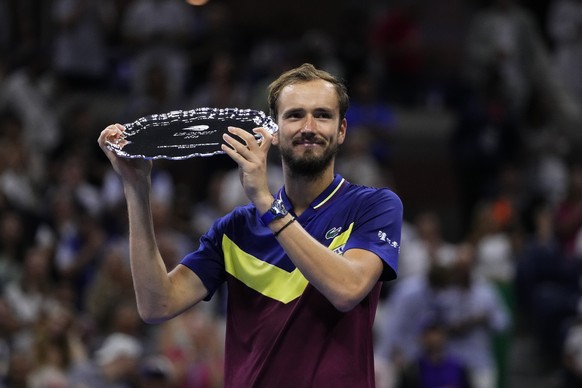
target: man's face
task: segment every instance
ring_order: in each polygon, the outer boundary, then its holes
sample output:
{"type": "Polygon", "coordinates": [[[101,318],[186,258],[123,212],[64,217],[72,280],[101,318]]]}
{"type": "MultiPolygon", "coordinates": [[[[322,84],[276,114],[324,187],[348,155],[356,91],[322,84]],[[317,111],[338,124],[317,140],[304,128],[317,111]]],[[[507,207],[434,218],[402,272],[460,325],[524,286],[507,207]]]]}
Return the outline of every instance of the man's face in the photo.
{"type": "Polygon", "coordinates": [[[339,145],[344,141],[346,129],[346,120],[340,120],[338,99],[334,86],[328,82],[321,80],[316,80],[289,85],[282,89],[278,102],[278,118],[279,132],[274,139],[274,144],[278,145],[284,162],[291,173],[306,177],[318,178],[333,161],[339,145]]]}

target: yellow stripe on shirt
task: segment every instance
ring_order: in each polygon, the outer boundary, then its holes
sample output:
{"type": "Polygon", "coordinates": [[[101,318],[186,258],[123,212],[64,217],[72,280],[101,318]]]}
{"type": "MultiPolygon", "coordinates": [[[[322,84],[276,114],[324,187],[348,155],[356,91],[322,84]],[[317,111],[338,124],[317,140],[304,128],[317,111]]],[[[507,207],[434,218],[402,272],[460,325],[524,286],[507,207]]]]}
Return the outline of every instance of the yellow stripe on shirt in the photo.
{"type": "MultiPolygon", "coordinates": [[[[228,273],[252,289],[266,296],[286,304],[296,299],[302,295],[308,283],[306,279],[296,267],[291,273],[276,266],[261,260],[249,254],[236,245],[228,236],[223,235],[222,245],[225,261],[225,268],[228,273]]],[[[351,224],[348,230],[337,236],[328,247],[333,250],[345,245],[352,230],[353,224],[351,224]]]]}

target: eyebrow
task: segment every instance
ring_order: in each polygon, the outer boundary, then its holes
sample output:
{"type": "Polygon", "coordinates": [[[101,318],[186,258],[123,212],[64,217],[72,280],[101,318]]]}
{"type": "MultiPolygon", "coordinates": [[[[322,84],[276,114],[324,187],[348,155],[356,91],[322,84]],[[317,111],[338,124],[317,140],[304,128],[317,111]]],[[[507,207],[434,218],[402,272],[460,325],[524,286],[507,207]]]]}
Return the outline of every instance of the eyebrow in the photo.
{"type": "Polygon", "coordinates": [[[303,108],[293,108],[286,110],[283,112],[282,113],[284,117],[287,117],[294,114],[301,113],[301,114],[305,113],[306,110],[303,108]]]}

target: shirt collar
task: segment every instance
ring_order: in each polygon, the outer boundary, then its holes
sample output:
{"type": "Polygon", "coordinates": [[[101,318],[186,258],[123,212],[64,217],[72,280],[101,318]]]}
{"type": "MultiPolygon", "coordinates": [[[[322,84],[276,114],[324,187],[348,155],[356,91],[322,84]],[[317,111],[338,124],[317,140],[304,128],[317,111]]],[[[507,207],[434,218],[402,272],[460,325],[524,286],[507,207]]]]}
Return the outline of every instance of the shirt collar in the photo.
{"type": "MultiPolygon", "coordinates": [[[[327,204],[331,202],[332,198],[339,193],[348,182],[339,174],[336,174],[333,181],[331,183],[310,205],[310,208],[314,210],[318,210],[323,207],[327,204]]],[[[281,199],[284,203],[287,209],[292,210],[292,204],[287,196],[285,190],[284,185],[279,191],[276,197],[281,199]]]]}

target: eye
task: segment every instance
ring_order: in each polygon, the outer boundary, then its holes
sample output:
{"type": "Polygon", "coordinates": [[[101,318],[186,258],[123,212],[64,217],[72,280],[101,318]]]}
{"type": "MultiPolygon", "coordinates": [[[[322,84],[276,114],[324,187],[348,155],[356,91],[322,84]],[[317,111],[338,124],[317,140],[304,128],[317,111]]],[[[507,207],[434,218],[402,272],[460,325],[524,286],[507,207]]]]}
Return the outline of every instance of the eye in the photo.
{"type": "Polygon", "coordinates": [[[333,113],[329,111],[325,110],[319,110],[314,113],[314,117],[320,119],[332,119],[333,117],[333,113]]]}
{"type": "Polygon", "coordinates": [[[317,118],[329,119],[332,118],[332,115],[328,113],[319,113],[314,116],[317,118]]]}

